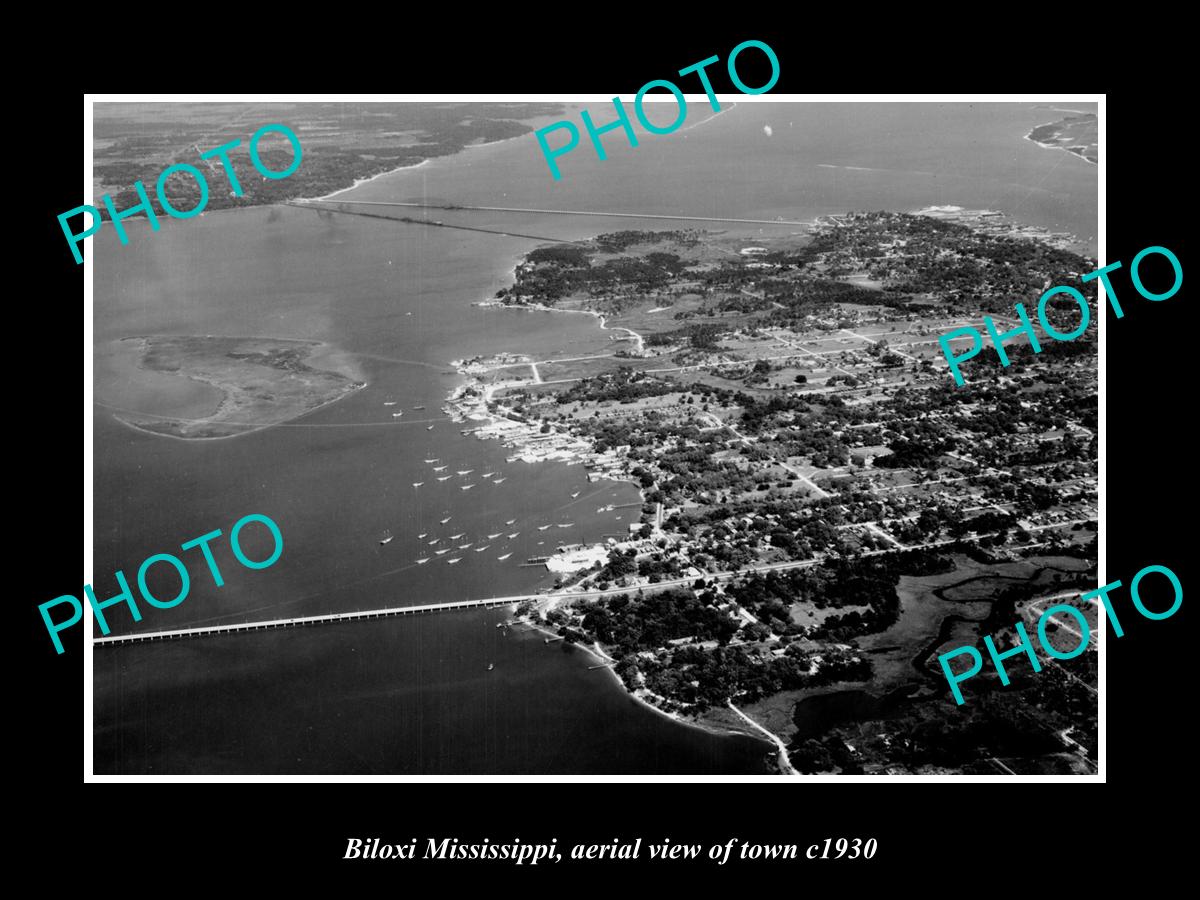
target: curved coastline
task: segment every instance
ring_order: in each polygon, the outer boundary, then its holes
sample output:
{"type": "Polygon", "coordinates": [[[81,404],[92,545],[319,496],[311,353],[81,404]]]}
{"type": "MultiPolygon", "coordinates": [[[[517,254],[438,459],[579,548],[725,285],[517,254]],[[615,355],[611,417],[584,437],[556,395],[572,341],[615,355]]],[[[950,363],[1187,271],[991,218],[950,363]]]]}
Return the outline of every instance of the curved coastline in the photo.
{"type": "MultiPolygon", "coordinates": [[[[618,661],[607,654],[597,641],[592,645],[576,642],[571,645],[579,648],[604,667],[619,690],[637,704],[677,724],[711,735],[749,737],[766,745],[770,750],[766,756],[774,759],[780,775],[798,775],[787,756],[786,742],[730,703],[731,710],[747,724],[743,730],[726,723],[719,725],[702,721],[663,709],[644,694],[630,689],[611,667],[618,661]]],[[[559,308],[542,304],[508,304],[492,298],[472,304],[479,307],[491,307],[509,310],[583,314],[597,319],[601,330],[627,332],[636,343],[638,351],[644,349],[644,336],[632,329],[622,326],[608,326],[605,314],[592,310],[559,308]]],[[[478,387],[482,393],[482,406],[486,408],[498,386],[484,384],[466,373],[463,368],[464,360],[452,360],[452,364],[462,378],[448,399],[448,404],[460,399],[468,387],[478,387]]],[[[553,639],[562,637],[526,615],[515,620],[553,639]]],[[[638,481],[631,477],[627,480],[637,488],[639,497],[644,501],[644,491],[638,481]]],[[[514,284],[519,259],[510,272],[514,284]]],[[[554,601],[557,596],[552,592],[545,595],[547,600],[554,601]]],[[[487,421],[494,421],[497,417],[489,413],[487,421]]],[[[621,480],[606,474],[608,480],[621,480]]]]}
{"type": "Polygon", "coordinates": [[[1052,143],[1048,143],[1035,139],[1032,135],[1042,128],[1053,127],[1060,124],[1060,122],[1052,122],[1048,123],[1042,123],[1033,127],[1028,133],[1022,138],[1044,149],[1056,150],[1068,153],[1071,156],[1081,159],[1086,163],[1093,166],[1098,166],[1098,161],[1093,160],[1082,154],[1074,151],[1067,147],[1052,143]]]}
{"type": "MultiPolygon", "coordinates": [[[[681,716],[663,709],[641,695],[629,690],[610,664],[615,663],[615,659],[607,655],[598,644],[592,645],[574,642],[571,646],[581,650],[602,664],[621,691],[637,704],[677,724],[709,734],[723,737],[732,736],[751,737],[773,747],[772,741],[764,736],[765,730],[760,725],[756,731],[748,725],[746,731],[724,726],[720,727],[681,716]]],[[[519,617],[515,620],[551,638],[560,638],[561,636],[526,617],[519,617]]]]}

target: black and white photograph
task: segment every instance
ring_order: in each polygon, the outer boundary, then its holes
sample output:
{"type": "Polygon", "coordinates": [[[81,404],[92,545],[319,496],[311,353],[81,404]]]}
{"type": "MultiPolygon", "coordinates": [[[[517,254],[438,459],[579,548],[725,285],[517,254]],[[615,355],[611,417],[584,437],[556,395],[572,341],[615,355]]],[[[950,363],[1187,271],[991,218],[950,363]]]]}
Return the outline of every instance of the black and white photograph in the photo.
{"type": "MultiPolygon", "coordinates": [[[[927,779],[1098,778],[1102,606],[1098,580],[1099,322],[1107,310],[1100,279],[1102,98],[862,99],[702,91],[692,75],[678,98],[663,88],[613,101],[489,96],[173,100],[105,96],[90,102],[92,209],[61,220],[69,252],[85,258],[91,293],[92,578],[86,611],[91,765],[94,776],[728,776],[927,779]]],[[[1141,284],[1160,295],[1171,289],[1172,256],[1154,252],[1140,262],[1141,284]]],[[[1143,593],[1159,611],[1171,604],[1165,576],[1147,573],[1143,593]]],[[[1123,302],[1136,303],[1128,259],[1110,278],[1123,302]]],[[[73,609],[66,601],[45,611],[48,643],[73,609]]]]}

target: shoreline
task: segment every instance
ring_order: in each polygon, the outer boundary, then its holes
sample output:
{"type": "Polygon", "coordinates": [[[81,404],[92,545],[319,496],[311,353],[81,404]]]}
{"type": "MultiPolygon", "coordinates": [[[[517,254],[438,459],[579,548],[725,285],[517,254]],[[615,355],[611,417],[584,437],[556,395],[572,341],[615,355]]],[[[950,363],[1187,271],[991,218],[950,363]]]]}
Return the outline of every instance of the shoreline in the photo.
{"type": "Polygon", "coordinates": [[[320,197],[304,197],[294,198],[294,202],[307,202],[324,201],[373,181],[386,175],[406,170],[419,168],[429,162],[433,158],[427,158],[417,163],[397,167],[380,172],[370,176],[355,179],[353,184],[320,197]]]}
{"type": "MultiPolygon", "coordinates": [[[[325,201],[387,175],[418,168],[437,159],[451,159],[470,150],[494,146],[534,134],[534,128],[527,133],[493,141],[487,141],[465,145],[459,150],[446,156],[434,157],[428,157],[416,163],[396,167],[377,173],[373,175],[355,179],[353,184],[347,187],[336,190],[320,197],[303,197],[293,198],[292,202],[306,202],[325,201]]],[[[523,122],[519,118],[513,121],[523,122]]]]}
{"type": "MultiPolygon", "coordinates": [[[[576,647],[602,663],[623,694],[639,705],[677,724],[720,737],[737,736],[750,737],[776,747],[778,738],[772,741],[759,734],[706,723],[665,710],[644,697],[630,690],[615,672],[612,665],[617,661],[605,652],[596,642],[595,646],[582,643],[572,643],[571,647],[576,647]]],[[[515,620],[551,638],[561,639],[560,635],[533,621],[526,616],[517,616],[515,620]]],[[[767,731],[752,720],[748,720],[762,732],[767,731]]],[[[555,597],[551,593],[546,599],[555,597]]]]}
{"type": "Polygon", "coordinates": [[[110,411],[114,419],[131,429],[150,435],[184,441],[204,441],[225,440],[244,436],[281,425],[285,425],[335,403],[369,386],[361,371],[356,369],[348,373],[331,366],[311,365],[317,359],[345,353],[342,349],[326,341],[260,336],[205,335],[205,337],[227,340],[257,340],[306,344],[308,348],[302,363],[309,368],[341,377],[349,383],[336,395],[275,422],[261,423],[241,423],[233,421],[214,421],[231,401],[232,394],[224,384],[189,372],[155,369],[145,365],[145,355],[152,335],[130,335],[120,339],[121,342],[132,341],[140,344],[141,354],[135,365],[139,370],[162,375],[180,377],[212,388],[222,393],[215,409],[207,416],[197,418],[151,413],[115,407],[95,399],[93,404],[110,411]],[[125,415],[174,423],[201,424],[232,426],[243,429],[233,434],[187,436],[158,431],[124,417],[125,415]]]}
{"type": "Polygon", "coordinates": [[[1072,156],[1080,159],[1090,165],[1098,167],[1098,161],[1094,161],[1079,153],[1077,153],[1067,147],[1060,146],[1056,144],[1046,143],[1033,138],[1032,135],[1037,129],[1047,127],[1055,126],[1059,122],[1052,122],[1036,125],[1022,138],[1041,148],[1065,152],[1072,156]]]}

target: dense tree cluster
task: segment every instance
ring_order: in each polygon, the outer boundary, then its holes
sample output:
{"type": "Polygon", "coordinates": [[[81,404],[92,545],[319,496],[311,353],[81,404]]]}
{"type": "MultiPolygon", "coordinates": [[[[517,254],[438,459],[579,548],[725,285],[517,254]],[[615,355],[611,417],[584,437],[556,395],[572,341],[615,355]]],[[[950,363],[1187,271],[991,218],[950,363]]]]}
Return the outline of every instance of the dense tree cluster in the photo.
{"type": "Polygon", "coordinates": [[[631,596],[623,594],[591,604],[583,620],[583,627],[604,644],[615,648],[621,654],[660,647],[672,640],[685,637],[694,637],[701,640],[716,640],[724,644],[737,632],[737,624],[728,615],[695,595],[691,590],[682,588],[661,591],[648,595],[631,596]]]}

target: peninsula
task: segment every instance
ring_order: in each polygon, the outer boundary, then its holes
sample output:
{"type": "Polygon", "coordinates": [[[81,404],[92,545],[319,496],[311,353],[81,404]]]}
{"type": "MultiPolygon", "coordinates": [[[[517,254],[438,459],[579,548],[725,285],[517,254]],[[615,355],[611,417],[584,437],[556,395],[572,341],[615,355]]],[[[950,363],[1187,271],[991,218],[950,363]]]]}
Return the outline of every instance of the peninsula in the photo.
{"type": "Polygon", "coordinates": [[[776,737],[782,771],[986,773],[1007,770],[1043,773],[1094,771],[1096,738],[1095,653],[1007,685],[983,680],[967,713],[946,701],[946,683],[931,661],[940,650],[989,634],[1009,646],[1013,619],[1035,622],[1045,602],[1095,586],[1096,571],[1097,348],[1091,336],[1034,354],[1018,339],[1008,343],[1012,364],[958,390],[949,386],[935,339],[950,324],[987,311],[1009,329],[1012,300],[1094,267],[1066,237],[1019,225],[996,213],[945,206],[914,214],[875,212],[822,217],[807,232],[769,238],[708,231],[616,232],[570,246],[546,246],[529,252],[493,302],[516,309],[553,309],[600,316],[612,350],[577,358],[493,356],[459,362],[464,380],[446,410],[481,438],[501,439],[523,460],[558,459],[587,465],[589,477],[631,480],[641,492],[644,507],[626,535],[589,548],[566,548],[549,562],[561,591],[608,591],[585,599],[550,594],[522,604],[518,615],[594,652],[635,697],[672,716],[710,727],[776,737]]]}
{"type": "Polygon", "coordinates": [[[1082,158],[1093,164],[1098,164],[1098,116],[1089,112],[1065,117],[1059,121],[1038,126],[1027,135],[1028,139],[1046,148],[1064,150],[1082,158]]]}

